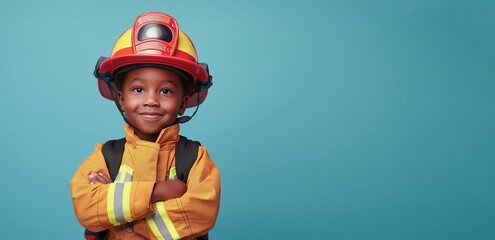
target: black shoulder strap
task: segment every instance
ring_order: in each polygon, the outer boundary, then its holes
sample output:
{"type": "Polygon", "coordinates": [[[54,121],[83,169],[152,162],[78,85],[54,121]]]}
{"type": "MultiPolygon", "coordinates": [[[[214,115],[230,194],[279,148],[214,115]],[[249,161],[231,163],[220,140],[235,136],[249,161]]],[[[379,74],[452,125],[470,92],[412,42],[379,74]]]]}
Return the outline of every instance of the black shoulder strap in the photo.
{"type": "MultiPolygon", "coordinates": [[[[177,178],[185,183],[187,183],[188,176],[191,169],[197,159],[199,146],[201,146],[200,142],[196,141],[190,140],[181,135],[179,141],[176,147],[175,159],[175,163],[177,178]]],[[[198,240],[208,240],[208,232],[204,235],[196,238],[198,240]]]]}
{"type": "Polygon", "coordinates": [[[191,168],[196,161],[198,152],[198,148],[202,145],[197,141],[190,140],[183,136],[180,136],[180,139],[176,147],[175,160],[175,164],[176,168],[177,178],[185,183],[187,182],[188,176],[191,168]]]}
{"type": "Polygon", "coordinates": [[[105,143],[102,148],[102,152],[104,156],[105,160],[110,176],[110,178],[114,181],[118,173],[121,163],[124,151],[126,141],[125,136],[124,138],[116,140],[111,140],[105,143]]]}

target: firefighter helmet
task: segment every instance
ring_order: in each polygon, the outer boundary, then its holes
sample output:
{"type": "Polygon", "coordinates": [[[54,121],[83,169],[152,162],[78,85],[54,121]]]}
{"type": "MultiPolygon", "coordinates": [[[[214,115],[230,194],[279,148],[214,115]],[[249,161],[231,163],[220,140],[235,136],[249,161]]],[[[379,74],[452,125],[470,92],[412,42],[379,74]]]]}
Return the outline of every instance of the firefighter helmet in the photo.
{"type": "Polygon", "coordinates": [[[95,68],[94,75],[98,80],[98,84],[101,95],[110,100],[115,100],[115,91],[111,81],[115,70],[125,66],[137,64],[155,64],[167,66],[181,70],[189,74],[193,79],[193,86],[189,94],[190,98],[187,104],[187,108],[196,106],[202,103],[206,97],[208,89],[212,84],[211,78],[207,64],[203,63],[198,63],[198,59],[195,47],[187,35],[179,29],[177,21],[172,17],[166,14],[158,12],[148,12],[137,17],[134,23],[133,27],[124,32],[118,39],[114,46],[109,58],[101,57],[97,63],[95,68]]]}

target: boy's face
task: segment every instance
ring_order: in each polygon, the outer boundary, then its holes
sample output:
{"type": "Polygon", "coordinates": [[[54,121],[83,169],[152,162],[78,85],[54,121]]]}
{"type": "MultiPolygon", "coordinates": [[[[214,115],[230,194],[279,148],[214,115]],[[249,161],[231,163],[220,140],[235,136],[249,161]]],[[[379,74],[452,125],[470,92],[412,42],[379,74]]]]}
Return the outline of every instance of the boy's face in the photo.
{"type": "Polygon", "coordinates": [[[125,77],[122,92],[117,92],[118,101],[129,123],[135,127],[135,132],[138,137],[144,140],[151,141],[155,141],[158,135],[162,129],[171,125],[176,121],[178,115],[182,115],[185,110],[188,96],[183,96],[183,88],[181,78],[174,72],[159,68],[147,67],[130,70],[125,77]]]}

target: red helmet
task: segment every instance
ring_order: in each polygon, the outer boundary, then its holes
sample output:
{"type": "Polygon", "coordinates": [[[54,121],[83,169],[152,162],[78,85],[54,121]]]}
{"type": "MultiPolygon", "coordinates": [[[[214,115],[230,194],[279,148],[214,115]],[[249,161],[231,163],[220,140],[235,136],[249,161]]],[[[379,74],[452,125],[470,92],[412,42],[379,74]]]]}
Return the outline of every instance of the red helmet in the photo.
{"type": "Polygon", "coordinates": [[[110,58],[101,57],[95,68],[94,75],[98,80],[98,84],[101,95],[110,100],[114,100],[115,92],[114,88],[111,82],[115,70],[124,66],[139,64],[150,64],[162,66],[166,69],[170,70],[179,69],[189,74],[194,80],[187,107],[193,107],[202,103],[206,97],[208,89],[212,83],[207,64],[203,63],[198,63],[198,58],[194,45],[187,35],[179,29],[177,21],[172,17],[166,14],[157,12],[150,12],[142,14],[136,18],[133,27],[124,32],[118,39],[113,48],[110,58]]]}

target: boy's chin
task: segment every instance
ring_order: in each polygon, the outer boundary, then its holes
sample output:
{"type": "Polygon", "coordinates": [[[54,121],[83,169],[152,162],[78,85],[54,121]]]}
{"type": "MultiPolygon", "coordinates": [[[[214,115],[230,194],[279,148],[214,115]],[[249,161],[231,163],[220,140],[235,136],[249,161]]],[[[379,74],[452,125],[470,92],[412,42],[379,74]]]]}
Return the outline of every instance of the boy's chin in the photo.
{"type": "Polygon", "coordinates": [[[151,128],[147,129],[143,129],[142,128],[141,133],[148,135],[156,135],[160,134],[161,131],[166,128],[172,125],[166,125],[162,127],[151,128]]]}

